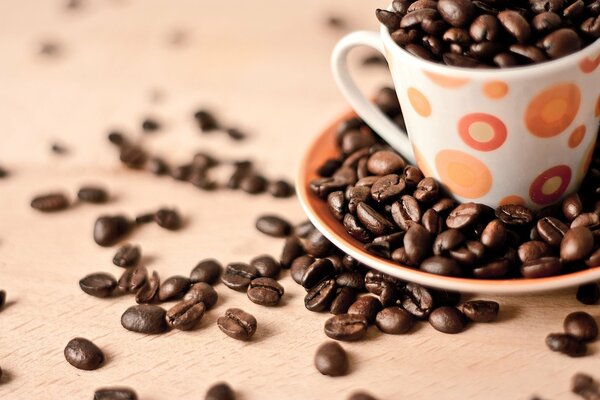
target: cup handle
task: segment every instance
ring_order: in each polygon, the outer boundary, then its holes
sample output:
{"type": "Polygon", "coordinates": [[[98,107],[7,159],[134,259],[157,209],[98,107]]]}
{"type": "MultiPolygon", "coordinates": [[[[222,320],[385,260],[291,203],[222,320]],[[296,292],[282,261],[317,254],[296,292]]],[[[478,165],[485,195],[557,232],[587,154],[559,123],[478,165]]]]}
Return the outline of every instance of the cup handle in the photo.
{"type": "Polygon", "coordinates": [[[383,44],[379,36],[376,32],[364,31],[358,31],[349,34],[344,37],[338,42],[333,51],[331,61],[331,65],[334,77],[338,87],[360,117],[370,126],[389,144],[395,149],[408,161],[413,164],[415,162],[412,149],[406,133],[398,127],[380,110],[365,97],[357,86],[350,74],[348,67],[347,58],[348,54],[354,47],[361,46],[371,47],[380,53],[385,56],[385,52],[383,44]]]}

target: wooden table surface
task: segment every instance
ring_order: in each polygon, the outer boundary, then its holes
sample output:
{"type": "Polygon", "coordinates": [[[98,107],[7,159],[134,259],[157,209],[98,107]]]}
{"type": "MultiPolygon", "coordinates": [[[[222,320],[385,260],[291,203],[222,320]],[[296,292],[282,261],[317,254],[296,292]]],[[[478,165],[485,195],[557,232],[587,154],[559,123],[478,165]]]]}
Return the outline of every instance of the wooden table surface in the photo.
{"type": "MultiPolygon", "coordinates": [[[[183,230],[171,233],[153,225],[138,230],[128,240],[141,245],[147,266],[165,276],[188,273],[201,258],[214,257],[224,262],[247,261],[260,253],[278,255],[283,241],[256,234],[253,221],[262,213],[278,213],[297,223],[305,218],[296,199],[279,200],[223,190],[208,194],[186,184],[123,169],[105,135],[112,128],[120,128],[173,163],[186,161],[198,150],[207,150],[225,158],[252,157],[268,177],[293,179],[295,168],[311,138],[347,107],[331,78],[328,61],[330,51],[343,32],[326,27],[325,15],[336,14],[346,19],[346,29],[375,28],[373,9],[386,3],[355,0],[285,2],[273,0],[211,2],[204,0],[86,0],[79,10],[66,10],[62,0],[1,0],[0,5],[0,117],[0,163],[13,173],[0,182],[0,287],[7,291],[9,302],[0,313],[0,365],[5,372],[0,385],[0,399],[89,399],[99,385],[127,385],[136,389],[142,400],[201,399],[208,385],[223,379],[238,390],[239,399],[345,399],[354,389],[366,389],[381,399],[529,399],[535,394],[544,399],[576,399],[569,391],[570,377],[579,370],[600,376],[597,344],[591,345],[591,355],[578,360],[548,351],[543,340],[549,332],[561,330],[565,314],[583,309],[599,317],[598,307],[578,305],[573,290],[534,296],[488,297],[501,302],[501,318],[497,323],[473,325],[461,335],[444,335],[422,323],[411,335],[385,336],[370,328],[368,341],[343,344],[351,358],[351,371],[346,377],[330,378],[317,373],[312,361],[315,348],[326,339],[322,327],[327,315],[308,312],[303,305],[304,290],[284,274],[285,300],[281,307],[265,308],[251,303],[245,295],[218,285],[219,301],[195,330],[148,337],[123,330],[119,315],[134,302],[131,296],[102,300],[85,295],[76,282],[87,273],[106,271],[118,276],[121,270],[111,264],[114,248],[99,248],[91,239],[92,224],[98,214],[122,212],[131,215],[165,205],[177,207],[187,221],[183,230]],[[54,215],[43,215],[28,207],[33,195],[57,189],[73,193],[84,183],[102,183],[114,194],[111,202],[102,206],[82,205],[54,215]],[[88,337],[103,349],[108,359],[104,367],[90,372],[77,370],[64,361],[63,348],[75,336],[88,337]],[[226,308],[238,306],[257,316],[259,328],[249,344],[230,339],[218,330],[215,321],[226,308]],[[200,135],[191,117],[198,106],[210,106],[227,123],[251,132],[248,140],[236,144],[223,135],[200,135]],[[153,135],[140,134],[140,121],[148,115],[157,118],[165,127],[153,135]],[[59,44],[57,56],[39,55],[39,47],[45,41],[59,44]],[[69,148],[67,156],[51,154],[50,143],[57,141],[69,148]]],[[[368,91],[389,80],[383,69],[356,65],[357,74],[368,91]]]]}

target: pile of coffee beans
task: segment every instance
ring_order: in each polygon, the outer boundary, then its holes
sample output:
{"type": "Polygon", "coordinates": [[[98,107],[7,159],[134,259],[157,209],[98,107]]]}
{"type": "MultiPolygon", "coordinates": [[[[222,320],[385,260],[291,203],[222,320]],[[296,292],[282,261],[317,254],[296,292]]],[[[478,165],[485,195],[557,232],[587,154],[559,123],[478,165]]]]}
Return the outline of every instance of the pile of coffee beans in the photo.
{"type": "MultiPolygon", "coordinates": [[[[468,203],[459,204],[449,196],[435,179],[424,176],[418,167],[407,164],[399,154],[380,141],[363,121],[353,118],[339,124],[337,139],[340,156],[326,161],[317,172],[321,176],[310,183],[311,192],[326,201],[331,214],[343,225],[349,236],[364,244],[365,250],[385,259],[432,274],[482,279],[537,278],[573,272],[600,265],[600,146],[596,145],[591,167],[578,193],[572,193],[560,203],[535,212],[524,206],[513,204],[504,205],[494,209],[482,204],[468,203]]],[[[391,93],[388,88],[378,95],[380,109],[397,119],[401,118],[398,102],[381,93],[391,93]]]]}
{"type": "Polygon", "coordinates": [[[587,352],[587,347],[586,343],[593,341],[598,337],[598,327],[594,318],[586,312],[579,312],[570,313],[565,319],[563,325],[564,333],[551,333],[546,338],[546,344],[551,350],[565,354],[571,357],[577,357],[584,356],[587,352]]]}
{"type": "Polygon", "coordinates": [[[491,0],[393,0],[391,11],[376,9],[376,17],[388,30],[393,40],[408,52],[422,59],[454,66],[471,68],[508,67],[539,63],[563,57],[575,52],[592,43],[600,37],[600,3],[596,0],[509,0],[505,1],[491,0]]]}
{"type": "MultiPolygon", "coordinates": [[[[32,199],[30,204],[32,208],[42,212],[54,212],[64,210],[68,208],[74,204],[65,193],[59,192],[53,192],[51,193],[47,193],[36,196],[32,199]]],[[[87,185],[80,188],[77,193],[77,200],[82,203],[101,204],[106,203],[109,199],[108,192],[104,188],[97,186],[87,185]]]]}

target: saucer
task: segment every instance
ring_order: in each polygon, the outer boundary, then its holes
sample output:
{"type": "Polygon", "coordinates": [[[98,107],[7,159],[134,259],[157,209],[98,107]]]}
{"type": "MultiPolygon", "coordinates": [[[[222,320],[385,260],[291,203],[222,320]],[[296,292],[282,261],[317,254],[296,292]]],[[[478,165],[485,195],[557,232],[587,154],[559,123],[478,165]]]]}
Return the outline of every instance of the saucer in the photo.
{"type": "Polygon", "coordinates": [[[320,133],[309,146],[299,167],[297,177],[296,188],[299,199],[304,210],[313,225],[327,237],[335,246],[367,266],[400,279],[417,283],[428,287],[472,293],[507,294],[528,293],[546,291],[575,286],[586,283],[600,280],[600,267],[591,268],[586,270],[551,277],[532,279],[522,278],[498,280],[490,280],[442,276],[428,273],[381,258],[364,250],[363,245],[347,233],[342,223],[334,218],[330,213],[326,202],[319,198],[310,191],[309,184],[312,180],[318,177],[316,171],[327,159],[336,157],[340,154],[335,144],[337,126],[342,121],[356,115],[352,112],[348,112],[338,118],[329,126],[320,133]]]}

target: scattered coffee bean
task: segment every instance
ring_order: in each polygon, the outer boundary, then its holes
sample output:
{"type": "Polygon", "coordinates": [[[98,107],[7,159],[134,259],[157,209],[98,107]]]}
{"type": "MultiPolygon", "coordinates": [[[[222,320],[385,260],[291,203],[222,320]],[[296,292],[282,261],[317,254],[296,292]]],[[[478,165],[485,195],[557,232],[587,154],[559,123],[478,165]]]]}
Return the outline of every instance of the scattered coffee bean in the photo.
{"type": "Polygon", "coordinates": [[[211,285],[217,282],[220,276],[221,276],[222,266],[217,260],[211,259],[206,259],[199,262],[190,273],[190,279],[191,283],[204,282],[211,285]]]}
{"type": "Polygon", "coordinates": [[[158,157],[151,157],[147,162],[145,168],[151,173],[158,176],[166,174],[169,170],[169,167],[167,163],[162,159],[158,157]]]}
{"type": "Polygon", "coordinates": [[[314,358],[314,363],[316,368],[321,374],[335,377],[336,376],[341,376],[346,375],[349,365],[347,354],[341,345],[336,342],[325,342],[317,348],[314,358]]]}
{"type": "Polygon", "coordinates": [[[221,278],[222,282],[231,289],[244,292],[252,280],[259,277],[259,273],[256,268],[250,265],[242,263],[232,263],[226,266],[225,272],[221,278]]]}
{"type": "MultiPolygon", "coordinates": [[[[144,280],[136,294],[135,300],[139,304],[144,304],[151,303],[157,299],[160,286],[160,278],[157,272],[153,271],[149,278],[144,280]]],[[[131,269],[132,271],[130,289],[135,285],[133,283],[136,278],[136,271],[140,271],[140,274],[143,274],[146,269],[140,269],[140,266],[131,269]]]]}
{"type": "Polygon", "coordinates": [[[218,299],[218,294],[213,287],[208,284],[204,282],[199,282],[192,285],[191,287],[183,297],[183,301],[190,301],[196,303],[204,303],[206,309],[210,309],[217,303],[218,299]]]}
{"type": "Polygon", "coordinates": [[[96,243],[101,246],[106,247],[111,246],[119,241],[130,231],[131,225],[129,220],[125,217],[120,215],[112,216],[103,215],[97,219],[94,225],[93,236],[96,243]]]}
{"type": "Polygon", "coordinates": [[[268,182],[263,176],[255,174],[251,174],[244,177],[240,180],[239,187],[241,190],[249,194],[258,194],[263,192],[266,190],[268,182]]]}
{"type": "Polygon", "coordinates": [[[499,308],[499,303],[492,301],[476,300],[466,302],[462,305],[461,310],[466,317],[470,320],[476,322],[491,322],[497,319],[499,308]]]}
{"type": "Polygon", "coordinates": [[[218,327],[226,334],[231,337],[238,340],[249,340],[254,334],[257,328],[257,321],[253,316],[238,308],[231,308],[226,310],[225,315],[218,318],[217,323],[218,327]]]}
{"type": "Polygon", "coordinates": [[[590,314],[583,312],[573,312],[565,318],[563,325],[565,333],[570,335],[581,341],[588,342],[596,339],[598,335],[598,327],[596,321],[590,314]]]}
{"type": "Polygon", "coordinates": [[[101,349],[87,339],[83,338],[75,338],[70,340],[64,350],[64,354],[65,358],[70,364],[79,369],[86,370],[96,370],[104,361],[104,355],[101,349]]]}
{"type": "Polygon", "coordinates": [[[1,310],[4,306],[6,302],[6,291],[4,290],[0,290],[0,308],[1,310]]]}
{"type": "Polygon", "coordinates": [[[365,392],[359,391],[361,392],[356,392],[351,394],[348,398],[347,400],[377,400],[376,398],[369,394],[365,392]]]}
{"type": "Polygon", "coordinates": [[[335,340],[350,341],[354,341],[362,339],[365,335],[369,324],[364,316],[356,314],[339,314],[341,315],[336,315],[330,318],[325,322],[324,331],[327,336],[335,340]]]}
{"type": "Polygon", "coordinates": [[[270,195],[276,198],[288,198],[294,194],[294,188],[291,184],[284,180],[279,180],[269,183],[267,189],[270,195]]]}
{"type": "Polygon", "coordinates": [[[146,214],[141,214],[135,217],[135,224],[137,225],[141,225],[149,223],[154,222],[155,213],[144,213],[146,214]]]}
{"type": "Polygon", "coordinates": [[[163,281],[163,282],[160,286],[158,293],[158,299],[162,302],[170,300],[176,300],[182,298],[186,293],[190,287],[191,283],[190,279],[186,277],[182,276],[172,276],[163,281]]]}
{"type": "Polygon", "coordinates": [[[429,321],[432,327],[441,332],[451,334],[455,334],[464,330],[466,325],[465,322],[465,317],[463,313],[455,307],[444,306],[436,309],[429,315],[429,321]]]}
{"type": "Polygon", "coordinates": [[[275,215],[263,215],[257,219],[256,224],[256,229],[265,234],[274,237],[284,237],[289,235],[292,229],[291,224],[282,218],[275,215]]]}
{"type": "Polygon", "coordinates": [[[61,193],[51,193],[48,194],[37,196],[31,201],[31,207],[37,210],[44,212],[53,212],[62,210],[66,209],[69,205],[69,201],[65,195],[61,193]]]}
{"type": "Polygon", "coordinates": [[[107,192],[104,188],[93,186],[84,186],[79,189],[77,195],[80,201],[97,204],[107,203],[109,197],[107,192]]]}
{"type": "Polygon", "coordinates": [[[571,391],[579,396],[585,400],[598,400],[600,397],[600,388],[597,382],[590,376],[582,373],[578,373],[573,376],[571,384],[571,391]]]}
{"type": "Polygon", "coordinates": [[[235,400],[236,396],[232,388],[228,384],[224,382],[220,382],[211,386],[208,390],[205,396],[204,400],[235,400]]]}
{"type": "Polygon", "coordinates": [[[586,354],[587,350],[587,347],[585,343],[572,336],[568,334],[554,333],[550,334],[546,337],[546,343],[547,347],[554,351],[562,353],[567,355],[571,357],[580,357],[586,354]]]}
{"type": "Polygon", "coordinates": [[[101,388],[96,390],[94,394],[94,400],[137,400],[138,398],[136,393],[133,389],[125,387],[109,387],[105,388],[101,388]]]}
{"type": "Polygon", "coordinates": [[[368,323],[373,323],[378,313],[381,311],[382,307],[381,303],[379,299],[373,296],[367,295],[358,298],[349,308],[347,313],[351,315],[359,315],[365,317],[368,323]]]}
{"type": "Polygon", "coordinates": [[[597,304],[600,299],[600,286],[596,282],[579,286],[577,292],[576,296],[577,300],[583,304],[590,305],[597,304]]]}
{"type": "Polygon", "coordinates": [[[281,270],[281,264],[272,257],[268,255],[263,255],[255,257],[251,260],[250,265],[256,268],[261,277],[264,277],[276,279],[279,275],[281,270]]]}
{"type": "Polygon", "coordinates": [[[135,292],[144,285],[146,281],[148,273],[146,267],[139,264],[138,266],[127,268],[123,273],[119,279],[117,286],[120,291],[125,292],[135,292]]]}
{"type": "Polygon", "coordinates": [[[79,281],[79,285],[82,290],[86,293],[92,296],[102,298],[110,296],[117,285],[117,281],[112,275],[105,273],[95,273],[86,276],[79,281]]]}
{"type": "Polygon", "coordinates": [[[347,313],[348,309],[354,302],[356,298],[356,291],[349,287],[342,287],[339,291],[335,296],[331,302],[330,309],[330,313],[336,315],[343,314],[347,313]]]}
{"type": "Polygon", "coordinates": [[[176,210],[172,209],[162,208],[157,211],[154,216],[154,219],[157,224],[162,227],[169,230],[177,230],[182,227],[182,222],[181,218],[176,210]]]}
{"type": "Polygon", "coordinates": [[[334,279],[325,279],[320,282],[310,289],[307,293],[304,300],[305,307],[310,311],[317,312],[325,311],[331,304],[336,295],[336,291],[337,287],[334,279]]]}
{"type": "Polygon", "coordinates": [[[194,115],[194,117],[200,128],[203,132],[209,132],[214,130],[219,129],[219,125],[214,115],[210,111],[203,109],[197,111],[194,115]]]}
{"type": "Polygon", "coordinates": [[[121,145],[119,157],[122,163],[124,163],[128,168],[137,169],[142,167],[146,161],[147,155],[142,148],[136,145],[132,145],[126,142],[121,145]]]}
{"type": "Polygon", "coordinates": [[[166,311],[160,306],[143,304],[129,307],[123,314],[121,318],[121,325],[126,329],[130,331],[146,334],[159,334],[165,332],[168,328],[166,320],[166,311]]]}
{"type": "Polygon", "coordinates": [[[118,250],[113,258],[113,264],[120,267],[129,267],[137,265],[141,257],[141,251],[139,246],[136,246],[129,244],[124,245],[118,250]]]}
{"type": "Polygon", "coordinates": [[[151,118],[147,118],[142,121],[142,125],[141,126],[143,131],[150,133],[158,130],[161,128],[160,124],[155,120],[151,118]]]}
{"type": "Polygon", "coordinates": [[[392,334],[403,334],[408,332],[414,326],[414,318],[410,313],[400,307],[392,306],[384,309],[377,313],[375,323],[378,329],[385,333],[392,334]]]}
{"type": "Polygon", "coordinates": [[[185,301],[185,300],[176,304],[166,312],[166,320],[168,325],[172,328],[182,330],[189,330],[195,327],[202,318],[205,311],[205,306],[203,302],[185,301]]]}
{"type": "Polygon", "coordinates": [[[248,298],[253,302],[260,305],[269,306],[274,306],[279,303],[284,293],[283,287],[274,279],[266,277],[261,277],[255,279],[250,282],[247,293],[248,298]]]}
{"type": "Polygon", "coordinates": [[[301,283],[304,288],[309,289],[313,287],[318,283],[323,280],[334,276],[335,270],[332,261],[326,258],[322,259],[318,259],[306,267],[303,275],[301,283]]]}
{"type": "Polygon", "coordinates": [[[282,268],[290,268],[294,260],[304,254],[304,249],[298,238],[293,236],[286,238],[285,242],[280,258],[280,263],[282,268]]]}

